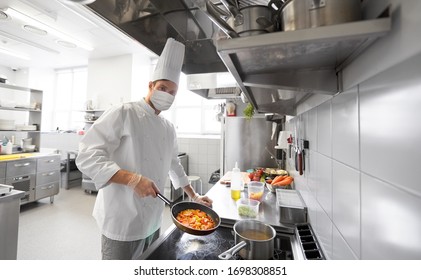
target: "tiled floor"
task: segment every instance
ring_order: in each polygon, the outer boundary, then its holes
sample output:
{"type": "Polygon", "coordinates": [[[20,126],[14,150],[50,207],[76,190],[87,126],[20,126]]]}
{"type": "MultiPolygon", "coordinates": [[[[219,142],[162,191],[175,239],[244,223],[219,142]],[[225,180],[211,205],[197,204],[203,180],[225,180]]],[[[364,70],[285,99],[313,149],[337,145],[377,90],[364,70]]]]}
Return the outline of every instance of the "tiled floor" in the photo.
{"type": "MultiPolygon", "coordinates": [[[[75,187],[68,189],[60,189],[60,193],[55,197],[53,205],[48,198],[40,201],[22,206],[19,223],[18,249],[17,256],[17,260],[97,260],[101,258],[100,249],[100,233],[95,221],[91,214],[96,196],[97,195],[85,193],[80,187],[75,187]]],[[[169,208],[166,206],[161,232],[164,232],[172,223],[169,212],[169,208]]]]}

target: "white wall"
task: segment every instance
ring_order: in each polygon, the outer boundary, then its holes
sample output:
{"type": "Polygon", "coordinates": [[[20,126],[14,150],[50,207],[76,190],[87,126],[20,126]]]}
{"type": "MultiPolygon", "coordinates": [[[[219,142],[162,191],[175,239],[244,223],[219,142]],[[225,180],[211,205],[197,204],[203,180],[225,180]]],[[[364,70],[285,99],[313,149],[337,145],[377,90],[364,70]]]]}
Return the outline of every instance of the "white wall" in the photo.
{"type": "MultiPolygon", "coordinates": [[[[324,100],[311,109],[288,121],[286,130],[293,130],[298,127],[303,138],[310,140],[310,148],[305,155],[306,169],[304,175],[300,176],[295,170],[293,159],[288,159],[288,169],[295,178],[295,187],[301,192],[309,209],[309,218],[326,255],[330,259],[421,259],[421,186],[419,182],[421,149],[417,144],[421,139],[421,128],[418,124],[421,114],[419,107],[421,103],[421,33],[420,0],[393,0],[387,1],[373,0],[366,2],[366,13],[378,14],[387,4],[391,3],[393,27],[391,33],[376,42],[343,71],[345,91],[331,99],[324,100]]],[[[311,104],[304,104],[301,108],[311,108],[311,104]]]]}
{"type": "Polygon", "coordinates": [[[115,104],[118,104],[129,100],[132,86],[132,55],[125,55],[123,56],[119,56],[101,59],[90,59],[88,66],[87,100],[92,99],[94,108],[101,109],[106,109],[115,104]]]}
{"type": "Polygon", "coordinates": [[[51,120],[53,120],[54,99],[55,91],[55,80],[56,78],[54,69],[46,68],[31,68],[27,70],[28,74],[28,87],[35,89],[43,90],[42,115],[42,122],[41,131],[49,131],[51,126],[51,120]]]}
{"type": "Polygon", "coordinates": [[[148,88],[148,84],[151,78],[154,67],[152,63],[150,58],[140,54],[136,54],[133,56],[132,75],[132,92],[131,97],[129,101],[134,101],[139,100],[147,94],[148,88]]]}
{"type": "Polygon", "coordinates": [[[201,178],[203,185],[203,193],[206,193],[213,185],[209,184],[208,182],[212,173],[220,168],[220,139],[194,138],[183,138],[179,137],[178,140],[179,152],[185,152],[188,156],[188,170],[186,170],[187,174],[190,175],[198,176],[201,178]]]}
{"type": "Polygon", "coordinates": [[[87,99],[92,99],[95,108],[106,109],[113,105],[132,100],[132,95],[137,97],[144,88],[146,91],[150,75],[150,60],[146,56],[138,55],[126,55],[100,59],[93,59],[89,61],[88,68],[88,72],[87,99]]]}

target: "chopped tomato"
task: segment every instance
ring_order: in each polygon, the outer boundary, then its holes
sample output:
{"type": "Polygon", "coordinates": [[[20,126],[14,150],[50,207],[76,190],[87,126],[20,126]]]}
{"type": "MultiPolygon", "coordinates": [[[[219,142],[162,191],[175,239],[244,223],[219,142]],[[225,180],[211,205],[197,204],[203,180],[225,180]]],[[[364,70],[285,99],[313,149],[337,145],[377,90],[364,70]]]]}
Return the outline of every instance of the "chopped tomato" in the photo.
{"type": "Polygon", "coordinates": [[[196,209],[185,209],[187,210],[180,211],[177,216],[176,219],[182,224],[193,229],[204,230],[206,230],[211,229],[215,227],[215,223],[211,217],[203,211],[196,209]]]}

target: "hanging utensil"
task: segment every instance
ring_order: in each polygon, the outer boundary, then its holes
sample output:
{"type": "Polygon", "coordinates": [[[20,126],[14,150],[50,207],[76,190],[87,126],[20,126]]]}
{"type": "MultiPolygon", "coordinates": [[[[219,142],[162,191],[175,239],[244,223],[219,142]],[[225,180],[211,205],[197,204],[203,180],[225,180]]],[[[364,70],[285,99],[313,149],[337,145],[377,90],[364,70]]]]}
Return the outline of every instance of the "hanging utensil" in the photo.
{"type": "Polygon", "coordinates": [[[220,17],[224,16],[231,15],[226,13],[226,12],[219,8],[209,0],[207,0],[206,3],[206,13],[209,17],[225,34],[231,38],[234,38],[239,37],[238,33],[224,20],[220,17]]]}
{"type": "Polygon", "coordinates": [[[298,150],[298,169],[299,175],[303,175],[303,150],[302,141],[303,141],[301,133],[302,133],[301,128],[301,124],[299,119],[297,124],[298,130],[298,135],[299,135],[297,140],[298,150]]]}
{"type": "Polygon", "coordinates": [[[234,26],[238,26],[243,24],[244,22],[244,17],[243,15],[238,8],[238,7],[237,3],[233,3],[233,1],[229,0],[220,0],[220,1],[231,14],[234,19],[234,26]]]}

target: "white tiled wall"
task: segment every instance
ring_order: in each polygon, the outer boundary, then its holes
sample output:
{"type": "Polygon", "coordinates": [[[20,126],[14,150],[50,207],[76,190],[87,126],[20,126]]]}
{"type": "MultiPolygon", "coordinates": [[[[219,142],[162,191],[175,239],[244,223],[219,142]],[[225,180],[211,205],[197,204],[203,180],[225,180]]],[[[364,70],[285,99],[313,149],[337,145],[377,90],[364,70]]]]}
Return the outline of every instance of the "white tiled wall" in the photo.
{"type": "Polygon", "coordinates": [[[295,186],[303,195],[309,210],[310,221],[314,228],[326,255],[330,259],[421,259],[421,186],[419,182],[421,151],[419,144],[421,139],[421,127],[418,122],[421,118],[421,53],[367,80],[312,109],[290,120],[287,124],[287,130],[295,131],[295,127],[304,127],[306,131],[300,133],[310,141],[310,148],[305,157],[306,169],[302,177],[295,170],[292,159],[288,159],[288,170],[296,177],[295,186]]]}
{"type": "Polygon", "coordinates": [[[188,175],[195,175],[201,177],[203,185],[203,193],[205,193],[209,190],[212,185],[208,183],[210,177],[213,172],[220,168],[220,139],[198,138],[178,138],[178,142],[179,152],[185,152],[188,156],[189,162],[188,175]]]}
{"type": "Polygon", "coordinates": [[[305,127],[301,135],[310,141],[310,147],[305,156],[306,168],[302,176],[296,173],[293,159],[288,159],[288,169],[295,178],[294,182],[296,189],[300,191],[309,209],[309,219],[328,259],[421,259],[421,186],[419,178],[421,173],[421,148],[419,144],[421,140],[421,34],[419,13],[421,9],[421,2],[416,0],[372,0],[363,2],[366,6],[366,13],[376,17],[387,5],[391,7],[392,31],[369,47],[342,72],[345,91],[330,99],[322,98],[320,102],[312,101],[314,105],[304,104],[298,108],[299,115],[289,120],[286,129],[294,132],[296,127],[305,127]]]}

